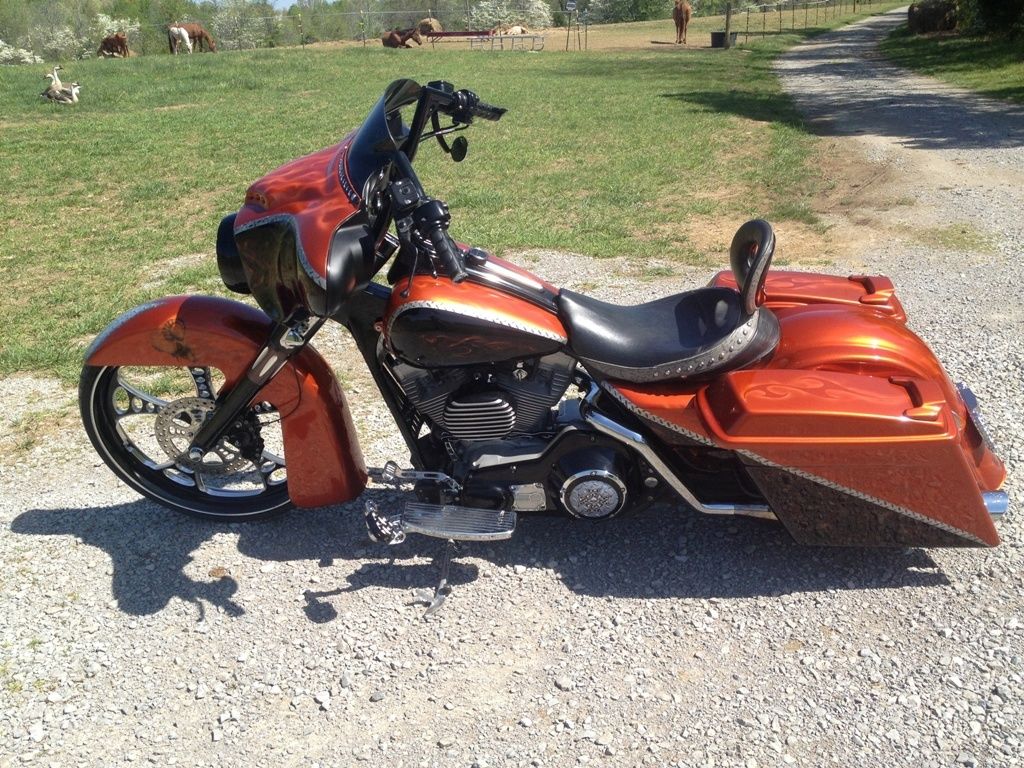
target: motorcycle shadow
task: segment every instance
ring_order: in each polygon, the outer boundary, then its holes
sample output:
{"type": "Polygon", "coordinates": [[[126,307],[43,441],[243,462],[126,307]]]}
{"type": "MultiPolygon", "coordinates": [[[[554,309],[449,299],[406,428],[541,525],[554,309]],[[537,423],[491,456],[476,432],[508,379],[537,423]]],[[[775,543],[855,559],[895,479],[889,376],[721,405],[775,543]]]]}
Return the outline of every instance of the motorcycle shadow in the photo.
{"type": "MultiPolygon", "coordinates": [[[[752,519],[706,517],[677,506],[664,505],[610,521],[581,521],[559,516],[523,516],[512,540],[492,543],[462,543],[451,564],[448,583],[456,588],[478,579],[481,568],[510,572],[507,579],[517,578],[531,569],[550,569],[571,591],[588,596],[639,598],[714,598],[777,596],[789,593],[949,585],[949,581],[925,549],[810,548],[794,543],[780,525],[752,519]]],[[[174,596],[198,607],[201,621],[207,604],[235,617],[245,612],[235,599],[240,584],[226,569],[212,568],[209,582],[187,575],[194,551],[218,534],[236,534],[238,552],[266,563],[315,562],[324,570],[345,560],[361,561],[354,570],[335,569],[320,580],[327,585],[348,581],[346,586],[305,591],[307,619],[316,623],[330,622],[338,615],[331,598],[368,587],[408,590],[434,587],[439,577],[440,541],[415,535],[394,548],[370,542],[362,519],[362,502],[371,499],[386,510],[400,498],[392,491],[368,490],[359,501],[333,508],[294,511],[269,521],[231,524],[211,523],[182,516],[143,500],[106,507],[27,510],[10,525],[13,534],[73,536],[85,544],[103,549],[111,559],[112,593],[123,613],[146,616],[162,610],[174,596]]]]}

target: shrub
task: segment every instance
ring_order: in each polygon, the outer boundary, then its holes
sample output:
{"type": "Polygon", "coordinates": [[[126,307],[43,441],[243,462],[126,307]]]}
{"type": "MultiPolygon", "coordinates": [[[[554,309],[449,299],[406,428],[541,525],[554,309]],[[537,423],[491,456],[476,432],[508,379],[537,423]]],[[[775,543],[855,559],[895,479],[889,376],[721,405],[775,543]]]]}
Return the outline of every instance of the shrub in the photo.
{"type": "Polygon", "coordinates": [[[35,64],[42,63],[43,59],[29,50],[14,47],[0,40],[0,65],[13,64],[35,64]]]}
{"type": "Polygon", "coordinates": [[[949,31],[955,29],[957,24],[957,10],[955,0],[922,0],[912,4],[908,11],[908,27],[911,33],[920,34],[943,31],[949,31]]]}
{"type": "Polygon", "coordinates": [[[957,4],[958,27],[963,31],[999,35],[1024,35],[1024,0],[960,0],[957,4]]]}

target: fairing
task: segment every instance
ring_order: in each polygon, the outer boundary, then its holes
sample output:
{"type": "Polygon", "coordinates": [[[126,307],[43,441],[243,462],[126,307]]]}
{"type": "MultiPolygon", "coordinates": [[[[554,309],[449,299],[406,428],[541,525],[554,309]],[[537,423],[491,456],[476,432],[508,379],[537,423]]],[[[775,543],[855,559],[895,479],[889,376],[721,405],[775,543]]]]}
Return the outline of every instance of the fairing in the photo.
{"type": "MultiPolygon", "coordinates": [[[[269,335],[271,324],[266,315],[245,305],[216,297],[168,297],[130,311],[113,322],[94,343],[86,355],[87,366],[207,366],[221,370],[228,388],[242,377],[269,335]]],[[[281,415],[290,499],[298,506],[309,507],[344,502],[357,497],[365,487],[367,474],[348,406],[330,367],[315,350],[307,346],[291,359],[260,393],[260,399],[272,403],[281,415]]]]}
{"type": "Polygon", "coordinates": [[[343,267],[330,264],[332,242],[339,227],[357,219],[365,180],[388,165],[406,135],[396,110],[415,101],[421,89],[414,81],[400,80],[391,84],[359,128],[340,143],[283,165],[252,184],[247,191],[244,205],[235,218],[234,231],[250,286],[257,301],[275,319],[282,319],[300,306],[322,315],[330,308],[327,299],[331,271],[345,271],[343,267]]]}

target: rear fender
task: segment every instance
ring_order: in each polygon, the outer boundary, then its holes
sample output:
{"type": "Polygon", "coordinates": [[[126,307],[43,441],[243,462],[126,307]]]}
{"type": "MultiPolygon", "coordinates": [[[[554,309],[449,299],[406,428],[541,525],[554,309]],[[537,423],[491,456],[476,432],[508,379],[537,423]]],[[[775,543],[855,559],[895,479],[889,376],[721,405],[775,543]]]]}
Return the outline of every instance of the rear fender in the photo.
{"type": "MultiPolygon", "coordinates": [[[[119,366],[123,365],[212,367],[222,372],[229,387],[242,378],[267,339],[272,323],[264,313],[240,302],[214,297],[181,296],[164,298],[129,311],[110,324],[85,353],[87,366],[119,366]]],[[[272,403],[281,415],[290,499],[298,506],[309,507],[345,502],[358,496],[366,486],[367,474],[346,400],[329,365],[313,348],[306,346],[260,391],[260,400],[272,403]]]]}

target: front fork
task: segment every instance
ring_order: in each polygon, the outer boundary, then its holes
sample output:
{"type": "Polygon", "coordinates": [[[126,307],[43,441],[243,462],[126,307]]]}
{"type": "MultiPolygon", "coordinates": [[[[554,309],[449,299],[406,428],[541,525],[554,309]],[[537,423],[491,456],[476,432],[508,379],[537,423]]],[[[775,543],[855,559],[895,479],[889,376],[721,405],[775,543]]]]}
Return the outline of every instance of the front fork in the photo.
{"type": "Polygon", "coordinates": [[[190,444],[187,453],[190,461],[199,462],[216,446],[221,439],[239,420],[265,385],[284,368],[288,361],[308,343],[325,322],[325,318],[320,318],[312,323],[306,318],[281,322],[274,322],[267,341],[256,356],[243,377],[227,390],[218,394],[216,406],[209,419],[205,420],[190,444]]]}

